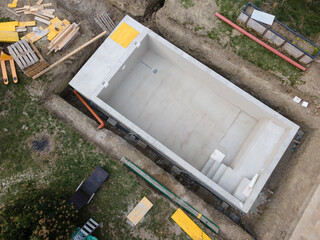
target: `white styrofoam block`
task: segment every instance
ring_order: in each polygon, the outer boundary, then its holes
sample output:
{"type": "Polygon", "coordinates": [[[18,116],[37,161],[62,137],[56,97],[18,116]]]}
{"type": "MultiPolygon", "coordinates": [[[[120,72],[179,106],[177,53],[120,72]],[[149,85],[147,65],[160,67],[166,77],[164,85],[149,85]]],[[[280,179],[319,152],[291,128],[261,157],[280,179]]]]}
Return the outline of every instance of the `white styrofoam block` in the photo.
{"type": "Polygon", "coordinates": [[[221,163],[225,157],[225,154],[224,154],[218,150],[216,148],[212,154],[211,154],[210,158],[221,163]]]}
{"type": "Polygon", "coordinates": [[[294,102],[299,103],[300,103],[301,100],[302,99],[297,96],[296,95],[293,99],[294,102]]]}
{"type": "Polygon", "coordinates": [[[259,11],[255,9],[254,9],[252,14],[251,17],[253,19],[266,24],[271,25],[272,25],[275,18],[275,16],[261,11],[259,11]]]}
{"type": "Polygon", "coordinates": [[[303,107],[307,107],[309,103],[305,101],[303,101],[302,104],[303,107]]]}

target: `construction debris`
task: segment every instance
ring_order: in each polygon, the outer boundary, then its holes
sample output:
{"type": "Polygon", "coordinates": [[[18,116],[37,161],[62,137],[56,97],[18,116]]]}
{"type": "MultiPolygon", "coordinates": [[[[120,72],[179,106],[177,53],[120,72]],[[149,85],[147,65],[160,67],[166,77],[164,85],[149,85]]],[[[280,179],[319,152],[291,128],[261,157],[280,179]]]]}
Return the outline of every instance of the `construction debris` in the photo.
{"type": "Polygon", "coordinates": [[[10,22],[6,22],[0,23],[0,31],[13,31],[13,32],[15,31],[15,27],[19,25],[18,21],[14,21],[10,22]]]}
{"type": "Polygon", "coordinates": [[[32,42],[28,42],[24,39],[8,47],[8,50],[17,63],[18,65],[28,77],[32,77],[41,71],[49,66],[48,62],[44,59],[38,50],[34,45],[32,42]]]}
{"type": "Polygon", "coordinates": [[[19,36],[17,32],[7,31],[0,31],[0,42],[13,43],[19,41],[19,36]]]}
{"type": "Polygon", "coordinates": [[[21,69],[22,70],[34,64],[40,60],[31,48],[25,39],[22,39],[22,40],[9,46],[8,45],[8,50],[18,65],[21,69]]]}
{"type": "Polygon", "coordinates": [[[35,52],[40,59],[40,61],[29,67],[23,70],[25,74],[29,77],[33,77],[34,76],[45,69],[49,66],[48,62],[44,59],[38,50],[31,41],[30,43],[29,43],[34,52],[35,52]]]}
{"type": "Polygon", "coordinates": [[[27,28],[25,27],[15,27],[15,31],[18,32],[26,32],[27,30],[27,28]]]}
{"type": "Polygon", "coordinates": [[[18,0],[12,0],[14,1],[10,4],[8,4],[8,7],[11,8],[16,8],[18,3],[18,0]]]}
{"type": "Polygon", "coordinates": [[[15,13],[17,14],[22,13],[27,14],[31,14],[45,19],[48,20],[55,18],[56,17],[52,14],[55,12],[55,9],[45,9],[48,7],[52,7],[52,3],[40,4],[39,5],[37,4],[43,1],[38,1],[36,5],[30,6],[31,5],[26,5],[23,7],[19,8],[15,8],[15,13]]]}
{"type": "Polygon", "coordinates": [[[144,216],[151,208],[154,205],[145,197],[143,197],[143,198],[138,204],[129,214],[127,217],[134,226],[136,226],[139,222],[144,216]]]}
{"type": "Polygon", "coordinates": [[[50,50],[48,54],[54,51],[56,52],[70,45],[70,44],[76,37],[80,35],[79,32],[80,27],[75,23],[72,24],[64,28],[51,42],[48,47],[49,51],[50,50]]]}
{"type": "Polygon", "coordinates": [[[10,62],[10,66],[13,80],[14,83],[17,83],[18,81],[18,80],[14,63],[13,57],[4,53],[5,52],[1,51],[1,55],[0,59],[1,65],[2,74],[4,83],[6,85],[9,83],[7,73],[5,62],[8,61],[10,62]]]}
{"type": "Polygon", "coordinates": [[[114,23],[106,12],[105,12],[101,14],[96,14],[96,17],[94,19],[96,23],[100,26],[103,31],[107,31],[110,34],[115,28],[116,27],[114,23]]]}
{"type": "Polygon", "coordinates": [[[301,98],[300,98],[297,96],[296,95],[293,99],[294,102],[299,103],[301,102],[301,98]]]}
{"type": "Polygon", "coordinates": [[[183,208],[195,217],[196,217],[205,225],[210,229],[216,233],[218,233],[220,228],[205,216],[190,205],[186,202],[174,194],[145,172],[138,167],[133,163],[131,161],[124,157],[123,156],[120,160],[122,163],[128,167],[154,187],[164,194],[170,199],[183,208]]]}
{"type": "Polygon", "coordinates": [[[44,19],[40,17],[35,17],[35,20],[38,21],[39,21],[45,24],[50,25],[50,21],[44,19]]]}
{"type": "Polygon", "coordinates": [[[36,22],[34,21],[28,21],[24,22],[18,22],[18,27],[24,27],[35,26],[36,24],[36,22]]]}
{"type": "Polygon", "coordinates": [[[196,240],[202,239],[203,240],[211,240],[200,228],[200,227],[195,224],[179,207],[178,209],[171,217],[191,238],[191,239],[196,240]]]}
{"type": "Polygon", "coordinates": [[[303,101],[301,105],[301,106],[305,107],[308,107],[309,103],[305,101],[303,101]]]}
{"type": "Polygon", "coordinates": [[[47,35],[50,31],[50,30],[46,28],[47,29],[43,29],[40,25],[40,27],[35,27],[33,28],[33,32],[31,32],[20,39],[24,39],[29,42],[34,42],[38,40],[47,35]]]}
{"type": "Polygon", "coordinates": [[[6,10],[15,15],[19,17],[21,16],[14,11],[9,8],[6,8],[6,10]]]}
{"type": "Polygon", "coordinates": [[[59,18],[55,17],[54,19],[50,20],[50,25],[45,29],[50,31],[49,32],[48,37],[47,37],[49,41],[51,41],[57,36],[59,32],[65,28],[66,26],[70,25],[70,22],[65,19],[61,21],[59,18]]]}
{"type": "Polygon", "coordinates": [[[86,47],[99,39],[106,35],[107,33],[108,32],[104,31],[89,41],[73,51],[62,58],[45,69],[34,76],[31,78],[36,79],[39,77],[52,69],[66,60],[86,47]]]}

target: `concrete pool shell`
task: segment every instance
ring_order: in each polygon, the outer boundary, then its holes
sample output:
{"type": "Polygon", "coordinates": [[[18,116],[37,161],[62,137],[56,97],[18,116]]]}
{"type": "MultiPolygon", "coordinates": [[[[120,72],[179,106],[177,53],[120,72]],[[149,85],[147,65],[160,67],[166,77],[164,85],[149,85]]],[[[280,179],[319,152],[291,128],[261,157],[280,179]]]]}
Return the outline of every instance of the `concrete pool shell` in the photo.
{"type": "Polygon", "coordinates": [[[117,25],[119,26],[124,22],[139,32],[138,36],[125,48],[108,37],[71,81],[70,85],[102,111],[138,136],[144,142],[159,152],[177,166],[190,174],[200,183],[228,203],[244,212],[248,212],[266,182],[300,127],[285,118],[187,54],[131,18],[127,16],[117,25]]]}

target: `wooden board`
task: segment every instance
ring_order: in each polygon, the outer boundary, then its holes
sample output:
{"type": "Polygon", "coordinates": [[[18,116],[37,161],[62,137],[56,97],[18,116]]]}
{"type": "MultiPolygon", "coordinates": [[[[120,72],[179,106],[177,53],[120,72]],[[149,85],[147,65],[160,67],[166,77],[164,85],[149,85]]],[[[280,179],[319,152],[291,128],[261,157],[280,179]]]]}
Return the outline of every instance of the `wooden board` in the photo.
{"type": "Polygon", "coordinates": [[[129,214],[127,217],[134,225],[137,225],[138,223],[151,208],[154,205],[145,197],[143,197],[143,198],[138,204],[129,214]]]}
{"type": "Polygon", "coordinates": [[[110,38],[125,48],[139,35],[139,32],[127,24],[127,23],[124,22],[111,34],[110,38]]]}
{"type": "Polygon", "coordinates": [[[26,32],[27,30],[27,28],[25,27],[15,27],[15,31],[18,32],[26,32]]]}
{"type": "Polygon", "coordinates": [[[179,208],[172,216],[171,218],[190,236],[193,240],[211,240],[192,220],[179,208]]]}
{"type": "Polygon", "coordinates": [[[11,22],[4,22],[0,23],[0,31],[13,31],[13,32],[15,31],[15,27],[18,26],[18,22],[17,21],[13,21],[11,22]]]}
{"type": "Polygon", "coordinates": [[[0,31],[0,42],[13,43],[19,41],[19,36],[17,32],[11,31],[0,31]]]}
{"type": "Polygon", "coordinates": [[[44,19],[39,17],[35,17],[35,20],[38,21],[39,21],[47,25],[50,25],[50,21],[44,19]]]}
{"type": "Polygon", "coordinates": [[[18,27],[22,27],[35,26],[36,24],[36,22],[34,21],[27,21],[25,22],[20,22],[18,23],[18,27]]]}

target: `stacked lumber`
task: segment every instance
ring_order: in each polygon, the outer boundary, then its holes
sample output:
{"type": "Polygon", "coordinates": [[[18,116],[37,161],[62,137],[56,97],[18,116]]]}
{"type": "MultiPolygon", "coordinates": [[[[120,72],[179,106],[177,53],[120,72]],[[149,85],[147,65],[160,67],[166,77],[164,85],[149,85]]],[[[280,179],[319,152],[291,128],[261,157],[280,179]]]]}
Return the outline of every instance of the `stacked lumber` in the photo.
{"type": "Polygon", "coordinates": [[[67,26],[58,33],[53,39],[49,45],[48,48],[50,50],[48,54],[52,52],[52,51],[56,52],[60,50],[65,48],[70,45],[73,40],[78,36],[80,35],[79,30],[80,28],[78,24],[74,23],[71,24],[67,26]]]}
{"type": "Polygon", "coordinates": [[[15,42],[19,41],[19,36],[17,32],[16,31],[16,27],[17,27],[19,23],[17,21],[14,21],[10,22],[6,22],[0,23],[0,42],[14,43],[15,42]]]}
{"type": "Polygon", "coordinates": [[[0,42],[6,42],[11,43],[19,41],[19,37],[18,33],[21,32],[26,32],[28,26],[35,26],[35,21],[20,22],[16,21],[13,21],[9,22],[4,22],[0,23],[0,42]]]}
{"type": "Polygon", "coordinates": [[[23,13],[29,15],[33,15],[37,17],[38,17],[37,21],[40,18],[48,21],[51,19],[55,18],[54,14],[55,10],[56,9],[48,8],[53,6],[52,3],[46,3],[42,4],[42,1],[38,1],[36,5],[31,5],[33,6],[27,5],[26,5],[23,7],[19,8],[15,8],[15,13],[18,14],[23,13]],[[39,3],[41,4],[38,4],[39,3]]]}

